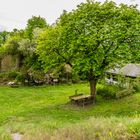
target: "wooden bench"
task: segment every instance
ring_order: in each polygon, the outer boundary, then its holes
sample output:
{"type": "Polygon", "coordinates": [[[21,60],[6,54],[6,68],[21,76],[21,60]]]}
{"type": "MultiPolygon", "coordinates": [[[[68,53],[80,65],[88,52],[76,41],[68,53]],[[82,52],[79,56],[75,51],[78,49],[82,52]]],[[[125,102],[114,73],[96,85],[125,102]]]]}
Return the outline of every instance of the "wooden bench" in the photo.
{"type": "Polygon", "coordinates": [[[75,97],[78,97],[84,94],[80,93],[80,94],[76,94],[68,97],[70,98],[68,99],[71,99],[75,97]]]}
{"type": "Polygon", "coordinates": [[[76,96],[74,95],[70,97],[72,103],[79,105],[83,105],[82,106],[89,104],[92,104],[93,102],[93,97],[90,95],[82,95],[84,94],[76,96]]]}
{"type": "Polygon", "coordinates": [[[69,98],[71,102],[71,103],[75,103],[74,99],[73,101],[74,98],[84,95],[82,93],[78,94],[76,93],[75,95],[69,96],[69,98]]]}

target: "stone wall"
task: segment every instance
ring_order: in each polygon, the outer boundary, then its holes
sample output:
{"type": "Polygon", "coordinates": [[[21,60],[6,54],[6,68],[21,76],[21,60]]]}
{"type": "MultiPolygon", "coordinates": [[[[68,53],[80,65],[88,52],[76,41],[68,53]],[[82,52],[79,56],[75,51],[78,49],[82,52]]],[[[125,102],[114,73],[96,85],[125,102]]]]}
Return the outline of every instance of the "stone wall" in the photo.
{"type": "Polygon", "coordinates": [[[17,62],[16,57],[9,55],[8,55],[4,57],[1,62],[1,72],[6,72],[11,71],[16,69],[16,60],[17,62]]]}

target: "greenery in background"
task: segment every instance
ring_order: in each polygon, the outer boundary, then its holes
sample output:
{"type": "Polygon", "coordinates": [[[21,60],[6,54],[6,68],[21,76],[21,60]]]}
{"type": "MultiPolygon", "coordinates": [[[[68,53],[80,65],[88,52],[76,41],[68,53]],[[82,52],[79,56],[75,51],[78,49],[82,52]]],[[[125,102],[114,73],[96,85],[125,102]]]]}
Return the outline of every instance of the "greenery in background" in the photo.
{"type": "MultiPolygon", "coordinates": [[[[10,55],[16,58],[16,63],[15,70],[21,73],[16,77],[15,77],[16,79],[24,84],[27,79],[28,81],[29,85],[31,81],[32,84],[36,79],[37,78],[33,79],[34,78],[30,77],[31,73],[29,73],[29,72],[37,70],[37,71],[39,70],[44,74],[43,70],[41,67],[40,61],[38,59],[38,55],[34,52],[36,51],[37,39],[40,33],[47,27],[48,27],[44,18],[38,17],[33,16],[32,18],[28,20],[26,29],[24,30],[19,30],[15,29],[11,32],[7,32],[5,31],[1,32],[0,37],[1,44],[0,51],[0,65],[2,60],[6,55],[10,55]],[[34,80],[31,80],[32,79],[34,80]]],[[[6,80],[10,80],[10,78],[6,80]]],[[[7,77],[6,75],[5,79],[7,77]]],[[[0,69],[1,71],[1,66],[0,69]]],[[[2,82],[2,79],[1,80],[2,82]]]]}

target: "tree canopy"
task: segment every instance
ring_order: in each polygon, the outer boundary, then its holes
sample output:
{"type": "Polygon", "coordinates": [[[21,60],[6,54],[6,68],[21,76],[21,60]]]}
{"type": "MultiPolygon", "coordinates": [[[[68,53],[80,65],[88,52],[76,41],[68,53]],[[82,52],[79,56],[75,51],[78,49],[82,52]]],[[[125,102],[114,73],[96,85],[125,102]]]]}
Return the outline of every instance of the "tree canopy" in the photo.
{"type": "Polygon", "coordinates": [[[140,52],[139,54],[140,46],[140,12],[136,6],[131,5],[129,6],[124,4],[118,5],[111,1],[111,2],[106,1],[105,3],[96,2],[92,0],[88,0],[87,3],[82,3],[78,5],[76,9],[70,12],[64,11],[58,20],[51,26],[46,23],[45,19],[39,16],[38,17],[34,16],[27,21],[27,27],[22,30],[15,29],[11,32],[7,32],[5,31],[0,33],[0,62],[4,56],[8,54],[16,56],[18,59],[18,71],[21,71],[22,68],[26,68],[26,72],[36,70],[43,70],[48,73],[52,73],[58,71],[63,72],[67,65],[72,72],[72,74],[77,75],[82,79],[87,79],[90,83],[90,93],[95,101],[96,95],[96,84],[98,83],[99,79],[103,77],[108,69],[111,68],[116,67],[116,65],[123,64],[129,62],[140,62],[140,52]]]}
{"type": "MultiPolygon", "coordinates": [[[[96,85],[98,81],[104,74],[107,69],[114,66],[119,63],[123,63],[127,60],[132,60],[132,50],[137,50],[140,45],[140,13],[135,6],[129,6],[122,4],[118,6],[113,2],[107,2],[103,3],[97,2],[89,2],[78,5],[77,9],[72,11],[68,13],[64,11],[60,18],[54,26],[50,28],[43,34],[41,36],[39,40],[38,53],[45,69],[47,71],[58,68],[62,65],[68,64],[72,66],[72,70],[76,73],[90,81],[90,92],[93,97],[94,101],[96,97],[96,85]]],[[[135,53],[138,51],[134,51],[135,53]]]]}
{"type": "Polygon", "coordinates": [[[39,16],[38,17],[34,16],[27,21],[27,25],[26,29],[27,37],[31,40],[33,37],[33,33],[34,29],[39,28],[44,28],[48,26],[45,19],[39,16]]]}

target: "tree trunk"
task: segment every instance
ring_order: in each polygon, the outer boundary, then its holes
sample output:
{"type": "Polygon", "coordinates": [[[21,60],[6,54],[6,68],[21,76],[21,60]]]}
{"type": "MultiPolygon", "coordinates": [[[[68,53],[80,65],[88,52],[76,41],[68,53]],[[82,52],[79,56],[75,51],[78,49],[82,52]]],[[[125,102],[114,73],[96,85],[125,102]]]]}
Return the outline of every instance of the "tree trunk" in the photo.
{"type": "Polygon", "coordinates": [[[97,80],[90,80],[90,93],[93,98],[94,102],[96,99],[96,90],[97,80]]]}

